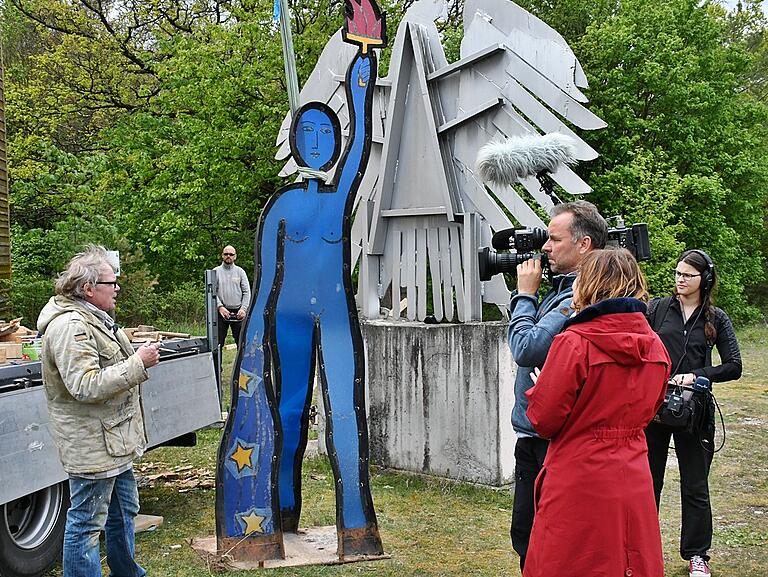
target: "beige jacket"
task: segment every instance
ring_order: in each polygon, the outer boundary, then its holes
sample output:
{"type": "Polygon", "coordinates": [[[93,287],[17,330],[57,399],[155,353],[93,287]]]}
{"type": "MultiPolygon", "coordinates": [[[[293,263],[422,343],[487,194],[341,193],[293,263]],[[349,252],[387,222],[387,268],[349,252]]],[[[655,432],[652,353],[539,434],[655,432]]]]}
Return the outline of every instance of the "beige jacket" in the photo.
{"type": "Polygon", "coordinates": [[[90,474],[104,472],[124,466],[143,453],[146,442],[137,386],[148,378],[147,372],[124,333],[119,329],[116,335],[80,301],[56,295],[50,299],[41,312],[36,326],[43,335],[42,352],[42,373],[53,437],[58,447],[64,470],[70,474],[90,474]]]}

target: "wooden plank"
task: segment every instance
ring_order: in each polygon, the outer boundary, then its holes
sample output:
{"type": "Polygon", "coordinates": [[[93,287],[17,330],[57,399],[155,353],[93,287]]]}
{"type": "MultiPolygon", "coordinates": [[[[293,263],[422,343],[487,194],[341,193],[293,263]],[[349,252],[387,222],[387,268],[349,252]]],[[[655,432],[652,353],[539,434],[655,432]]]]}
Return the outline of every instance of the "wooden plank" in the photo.
{"type": "Polygon", "coordinates": [[[391,288],[392,302],[391,317],[400,318],[400,284],[401,262],[402,258],[401,253],[401,233],[398,227],[390,227],[390,237],[392,246],[391,251],[392,259],[392,277],[391,288]]]}
{"type": "Polygon", "coordinates": [[[463,253],[465,257],[463,263],[466,311],[465,312],[465,320],[478,321],[482,320],[482,304],[481,289],[479,277],[479,267],[477,255],[480,242],[481,230],[480,216],[476,213],[468,213],[464,215],[463,240],[463,253]]]}
{"type": "Polygon", "coordinates": [[[452,281],[454,285],[456,293],[456,308],[458,317],[460,322],[464,322],[467,320],[465,314],[466,309],[464,285],[462,273],[462,260],[461,247],[462,245],[458,226],[451,226],[449,230],[450,234],[451,272],[452,281]]]}
{"type": "Polygon", "coordinates": [[[438,322],[443,320],[444,316],[443,312],[442,283],[440,267],[439,229],[430,227],[427,231],[428,253],[429,268],[432,282],[433,313],[438,322]]]}
{"type": "Polygon", "coordinates": [[[470,68],[490,56],[503,53],[506,49],[501,43],[495,45],[491,45],[479,51],[469,55],[449,65],[439,69],[429,74],[427,78],[430,83],[448,75],[466,68],[470,68]]]}
{"type": "Polygon", "coordinates": [[[450,234],[448,226],[439,228],[440,258],[441,275],[443,288],[443,301],[446,320],[453,320],[454,316],[453,293],[450,241],[450,234]]]}
{"type": "Polygon", "coordinates": [[[407,299],[407,306],[406,315],[409,320],[415,320],[417,311],[415,262],[416,258],[416,248],[415,231],[412,227],[404,231],[404,256],[403,261],[405,268],[403,275],[405,283],[407,299]]]}
{"type": "Polygon", "coordinates": [[[427,247],[426,228],[420,226],[416,231],[416,255],[417,259],[416,266],[417,311],[418,319],[423,321],[427,314],[427,277],[426,273],[427,267],[427,247]]]}
{"type": "Polygon", "coordinates": [[[381,216],[384,218],[400,217],[407,216],[446,215],[446,207],[444,206],[425,207],[404,209],[390,209],[381,211],[381,216]]]}

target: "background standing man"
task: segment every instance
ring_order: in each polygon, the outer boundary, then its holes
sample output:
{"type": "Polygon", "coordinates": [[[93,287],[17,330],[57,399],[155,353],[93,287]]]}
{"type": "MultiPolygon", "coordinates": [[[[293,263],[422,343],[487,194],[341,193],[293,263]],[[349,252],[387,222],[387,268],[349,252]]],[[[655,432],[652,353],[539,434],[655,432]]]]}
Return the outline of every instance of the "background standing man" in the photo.
{"type": "Polygon", "coordinates": [[[74,257],[56,281],[55,293],[40,313],[36,327],[43,334],[42,357],[42,372],[52,430],[64,469],[68,473],[71,505],[68,511],[64,537],[63,568],[65,577],[102,577],[99,544],[99,532],[105,529],[107,561],[113,575],[141,577],[147,572],[134,560],[134,520],[139,510],[138,492],[132,469],[133,461],[143,453],[146,442],[137,386],[148,378],[147,369],[159,362],[158,343],[144,345],[135,352],[126,336],[108,313],[113,310],[120,288],[104,247],[91,246],[74,257]]]}
{"type": "Polygon", "coordinates": [[[222,264],[214,269],[216,273],[216,286],[217,306],[220,317],[218,334],[220,347],[223,345],[230,327],[236,344],[239,345],[241,327],[249,306],[251,294],[250,285],[245,271],[234,263],[237,257],[236,250],[228,244],[222,251],[222,264]]]}
{"type": "Polygon", "coordinates": [[[553,275],[551,289],[539,303],[538,293],[542,279],[542,268],[540,259],[530,259],[517,266],[517,289],[513,294],[510,304],[510,319],[508,338],[513,358],[518,366],[515,383],[515,403],[512,414],[512,422],[517,438],[515,449],[515,483],[511,535],[514,550],[520,555],[521,571],[524,566],[534,517],[534,482],[543,464],[549,442],[539,437],[526,415],[528,404],[525,392],[533,386],[530,374],[534,367],[542,368],[554,338],[572,313],[573,284],[579,266],[590,251],[606,246],[608,225],[594,205],[585,200],[555,205],[548,229],[549,238],[542,249],[547,256],[553,275]]]}

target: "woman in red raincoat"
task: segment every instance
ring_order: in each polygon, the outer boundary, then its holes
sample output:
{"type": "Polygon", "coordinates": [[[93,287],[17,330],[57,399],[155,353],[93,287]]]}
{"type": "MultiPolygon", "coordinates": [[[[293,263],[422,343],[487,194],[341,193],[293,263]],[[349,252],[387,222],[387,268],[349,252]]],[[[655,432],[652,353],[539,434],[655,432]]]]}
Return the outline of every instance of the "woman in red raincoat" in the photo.
{"type": "Polygon", "coordinates": [[[661,539],[644,432],[664,398],[670,367],[669,355],[644,316],[648,294],[644,278],[633,256],[624,249],[594,250],[582,264],[574,288],[574,308],[579,312],[566,323],[564,331],[556,337],[542,370],[532,375],[536,384],[529,392],[528,418],[542,437],[552,439],[543,468],[536,481],[535,495],[536,513],[523,577],[581,576],[586,577],[662,577],[664,572],[661,539]]]}

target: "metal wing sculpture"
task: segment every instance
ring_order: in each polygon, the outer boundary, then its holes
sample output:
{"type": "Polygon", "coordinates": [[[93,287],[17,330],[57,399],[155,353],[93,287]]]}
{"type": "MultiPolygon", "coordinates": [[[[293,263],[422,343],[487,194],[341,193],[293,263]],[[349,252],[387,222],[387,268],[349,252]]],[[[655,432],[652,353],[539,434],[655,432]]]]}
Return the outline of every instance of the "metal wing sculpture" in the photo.
{"type": "MultiPolygon", "coordinates": [[[[423,320],[430,314],[437,320],[480,321],[483,301],[506,306],[510,295],[501,274],[482,284],[478,274],[477,251],[480,246],[489,245],[492,233],[515,225],[546,226],[516,187],[482,182],[475,167],[478,152],[485,144],[522,136],[559,133],[571,138],[577,160],[593,160],[598,154],[569,127],[595,131],[607,125],[583,105],[588,101],[580,89],[588,87],[585,73],[566,41],[552,28],[509,0],[467,0],[464,10],[464,37],[459,61],[448,64],[434,20],[447,12],[444,0],[419,0],[408,10],[397,30],[388,76],[379,79],[374,97],[373,136],[369,166],[358,192],[352,238],[353,263],[359,263],[358,304],[365,318],[380,318],[383,310],[387,316],[423,320]]],[[[341,94],[344,70],[353,52],[337,35],[330,41],[302,92],[302,99],[327,101],[338,113],[344,125],[348,121],[341,94]]],[[[569,194],[586,194],[592,189],[566,165],[561,165],[550,177],[569,194]]],[[[533,174],[518,180],[520,185],[545,212],[554,204],[533,174]]],[[[287,158],[287,118],[278,137],[278,159],[287,158]]],[[[281,174],[291,174],[296,166],[289,160],[281,174]]]]}

